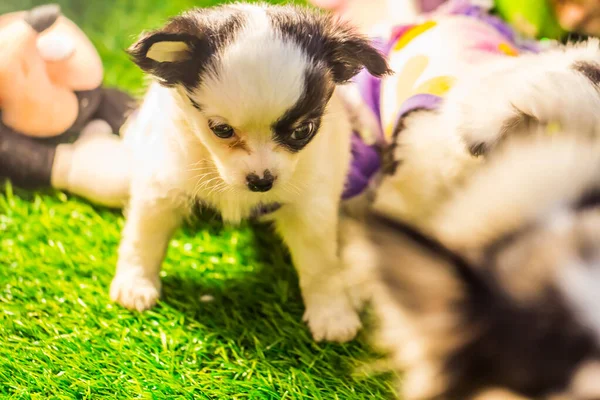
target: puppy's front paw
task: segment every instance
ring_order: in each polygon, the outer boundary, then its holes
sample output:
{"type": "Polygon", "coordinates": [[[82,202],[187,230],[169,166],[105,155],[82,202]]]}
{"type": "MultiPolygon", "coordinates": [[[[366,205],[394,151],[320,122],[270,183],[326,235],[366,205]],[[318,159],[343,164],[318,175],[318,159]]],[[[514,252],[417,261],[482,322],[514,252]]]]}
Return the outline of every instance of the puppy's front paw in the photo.
{"type": "Polygon", "coordinates": [[[361,326],[361,321],[356,311],[352,306],[350,301],[345,295],[341,295],[336,300],[329,297],[324,298],[324,301],[313,303],[308,301],[304,319],[308,325],[314,338],[317,342],[325,340],[342,343],[352,340],[356,335],[361,326]]]}
{"type": "Polygon", "coordinates": [[[122,273],[116,275],[111,284],[110,293],[110,299],[131,310],[136,310],[140,312],[148,309],[154,306],[157,302],[160,296],[160,279],[155,280],[142,276],[122,273]]]}

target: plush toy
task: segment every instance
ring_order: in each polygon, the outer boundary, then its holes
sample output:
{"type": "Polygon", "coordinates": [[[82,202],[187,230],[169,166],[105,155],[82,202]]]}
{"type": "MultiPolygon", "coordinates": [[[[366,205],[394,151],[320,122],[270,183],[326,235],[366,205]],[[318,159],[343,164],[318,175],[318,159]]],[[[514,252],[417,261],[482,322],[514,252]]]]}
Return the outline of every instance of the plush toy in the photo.
{"type": "Polygon", "coordinates": [[[92,43],[76,25],[60,13],[60,8],[55,5],[46,5],[27,11],[0,15],[0,46],[2,53],[0,60],[0,177],[7,178],[18,186],[29,188],[53,187],[80,195],[98,203],[113,206],[120,206],[127,197],[129,185],[129,155],[117,134],[135,104],[134,100],[123,92],[102,87],[103,69],[100,58],[92,43]]]}

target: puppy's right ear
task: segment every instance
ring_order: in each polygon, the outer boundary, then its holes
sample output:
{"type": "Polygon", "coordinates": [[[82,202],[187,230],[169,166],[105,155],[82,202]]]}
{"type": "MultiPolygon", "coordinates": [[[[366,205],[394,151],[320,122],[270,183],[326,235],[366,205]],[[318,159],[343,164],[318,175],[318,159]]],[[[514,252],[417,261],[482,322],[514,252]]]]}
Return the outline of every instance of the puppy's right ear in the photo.
{"type": "Polygon", "coordinates": [[[386,75],[390,75],[392,72],[383,53],[376,49],[367,37],[359,33],[356,28],[347,23],[339,21],[331,17],[326,20],[324,53],[325,59],[331,70],[334,79],[336,83],[341,84],[348,82],[364,68],[372,75],[380,78],[386,75]]]}
{"type": "Polygon", "coordinates": [[[195,88],[199,82],[201,69],[208,60],[211,54],[209,42],[206,33],[197,19],[184,15],[171,19],[165,27],[142,35],[128,50],[132,59],[143,71],[156,77],[161,84],[170,87],[181,83],[187,88],[195,88]]]}

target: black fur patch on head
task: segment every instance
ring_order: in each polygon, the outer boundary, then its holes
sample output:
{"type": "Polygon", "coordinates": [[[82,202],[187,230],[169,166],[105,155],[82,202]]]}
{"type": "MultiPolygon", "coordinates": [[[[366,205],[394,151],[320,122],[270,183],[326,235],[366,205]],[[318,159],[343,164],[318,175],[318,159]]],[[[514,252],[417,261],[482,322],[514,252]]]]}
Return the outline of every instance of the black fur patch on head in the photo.
{"type": "Polygon", "coordinates": [[[303,92],[297,102],[279,118],[272,127],[275,141],[287,149],[292,152],[298,152],[308,144],[317,133],[321,123],[322,116],[333,93],[334,87],[333,83],[327,78],[327,74],[318,69],[305,70],[303,92]],[[314,125],[314,134],[305,141],[294,141],[290,140],[290,136],[295,128],[301,123],[312,122],[314,125]]]}
{"type": "MultiPolygon", "coordinates": [[[[472,327],[479,327],[478,334],[463,346],[455,349],[445,360],[445,372],[450,379],[446,394],[449,399],[469,398],[473,393],[489,387],[500,387],[529,398],[538,398],[566,389],[574,373],[582,361],[599,351],[593,332],[579,322],[578,316],[552,280],[541,280],[535,289],[537,297],[533,300],[525,302],[515,298],[501,286],[484,308],[473,307],[468,319],[472,327]]],[[[483,267],[490,274],[494,282],[501,282],[507,279],[524,279],[518,275],[518,269],[508,271],[503,264],[516,262],[502,257],[509,247],[521,243],[539,227],[536,223],[525,225],[498,238],[483,250],[483,267]]],[[[477,298],[471,298],[471,305],[481,301],[477,298]]],[[[465,325],[465,334],[469,334],[469,326],[465,325]]]]}
{"type": "Polygon", "coordinates": [[[580,61],[573,64],[573,69],[578,72],[582,74],[587,78],[595,85],[600,85],[600,64],[593,62],[580,61]]]}
{"type": "Polygon", "coordinates": [[[190,92],[200,84],[202,74],[209,66],[217,52],[234,38],[238,30],[243,26],[244,20],[243,12],[232,7],[222,6],[205,9],[195,9],[173,18],[162,28],[145,34],[127,50],[132,59],[142,70],[159,78],[160,83],[169,87],[181,84],[190,92]],[[158,62],[147,57],[148,52],[151,46],[160,42],[185,42],[189,48],[189,56],[183,60],[170,62],[158,62]]]}
{"type": "Polygon", "coordinates": [[[379,51],[372,46],[367,38],[360,34],[348,24],[334,20],[330,15],[323,15],[300,7],[289,6],[285,7],[272,7],[267,10],[275,28],[280,31],[283,38],[291,40],[300,45],[313,61],[326,63],[336,83],[345,83],[365,68],[373,75],[379,77],[391,73],[385,58],[379,51]]]}

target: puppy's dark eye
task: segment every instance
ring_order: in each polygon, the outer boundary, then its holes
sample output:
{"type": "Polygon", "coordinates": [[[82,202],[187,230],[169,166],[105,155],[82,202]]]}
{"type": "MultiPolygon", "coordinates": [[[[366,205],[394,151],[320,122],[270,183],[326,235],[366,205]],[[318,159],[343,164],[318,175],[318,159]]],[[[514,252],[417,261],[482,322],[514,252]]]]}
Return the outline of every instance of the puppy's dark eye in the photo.
{"type": "Polygon", "coordinates": [[[314,132],[314,123],[310,122],[308,122],[297,128],[293,130],[289,138],[293,141],[302,141],[306,140],[312,136],[314,132]]]}
{"type": "Polygon", "coordinates": [[[219,124],[211,126],[210,127],[211,129],[216,136],[223,139],[230,138],[234,135],[234,130],[230,125],[226,124],[219,124]]]}

